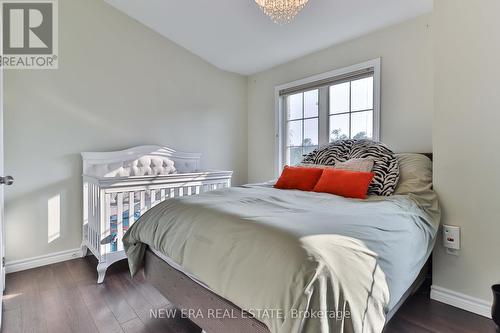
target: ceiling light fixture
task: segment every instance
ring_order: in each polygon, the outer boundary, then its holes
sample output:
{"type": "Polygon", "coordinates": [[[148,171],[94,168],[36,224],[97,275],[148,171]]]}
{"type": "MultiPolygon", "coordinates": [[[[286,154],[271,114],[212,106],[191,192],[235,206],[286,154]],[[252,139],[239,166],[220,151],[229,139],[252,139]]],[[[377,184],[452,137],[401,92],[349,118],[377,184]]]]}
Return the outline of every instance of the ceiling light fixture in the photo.
{"type": "Polygon", "coordinates": [[[255,0],[255,1],[266,15],[267,15],[276,23],[282,25],[290,22],[298,13],[308,2],[308,0],[255,0]]]}

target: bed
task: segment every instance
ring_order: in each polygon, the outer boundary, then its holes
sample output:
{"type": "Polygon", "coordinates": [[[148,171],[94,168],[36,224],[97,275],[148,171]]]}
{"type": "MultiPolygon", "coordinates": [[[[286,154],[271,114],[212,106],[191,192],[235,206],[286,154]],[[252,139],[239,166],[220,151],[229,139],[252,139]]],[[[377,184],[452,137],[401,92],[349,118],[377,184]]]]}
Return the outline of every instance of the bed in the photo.
{"type": "Polygon", "coordinates": [[[408,164],[416,160],[426,169],[417,179],[405,183],[401,191],[390,197],[371,196],[366,200],[355,200],[322,193],[277,190],[269,184],[255,184],[215,191],[192,197],[168,200],[145,213],[123,238],[132,275],[144,267],[146,276],[156,288],[180,309],[186,310],[189,318],[208,332],[381,332],[386,323],[412,291],[418,286],[425,271],[424,267],[433,248],[440,215],[436,196],[432,189],[430,160],[424,160],[415,154],[405,154],[408,164]]]}

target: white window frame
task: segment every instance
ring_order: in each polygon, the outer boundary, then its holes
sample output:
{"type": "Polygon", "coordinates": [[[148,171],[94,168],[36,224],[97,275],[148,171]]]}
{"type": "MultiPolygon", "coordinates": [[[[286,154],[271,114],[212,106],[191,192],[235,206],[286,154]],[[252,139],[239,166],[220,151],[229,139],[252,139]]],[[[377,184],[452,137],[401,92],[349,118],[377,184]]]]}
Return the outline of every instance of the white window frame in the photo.
{"type": "MultiPolygon", "coordinates": [[[[283,96],[280,96],[280,91],[309,84],[316,82],[346,75],[364,70],[373,69],[373,74],[373,140],[380,141],[380,111],[381,89],[381,58],[377,58],[365,62],[338,69],[281,85],[275,87],[275,176],[278,177],[285,163],[286,126],[283,96]]],[[[321,137],[321,128],[327,125],[320,122],[320,138],[319,146],[326,144],[325,139],[321,137]]]]}

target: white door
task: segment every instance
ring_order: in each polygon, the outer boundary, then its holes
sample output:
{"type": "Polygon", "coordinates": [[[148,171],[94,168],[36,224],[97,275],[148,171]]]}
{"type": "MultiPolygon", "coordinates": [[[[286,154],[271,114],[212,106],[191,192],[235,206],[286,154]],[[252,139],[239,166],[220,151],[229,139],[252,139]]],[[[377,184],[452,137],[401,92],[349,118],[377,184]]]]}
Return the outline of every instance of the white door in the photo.
{"type": "MultiPolygon", "coordinates": [[[[0,298],[0,329],[1,331],[2,317],[3,317],[2,306],[3,301],[1,301],[5,287],[5,281],[4,248],[4,225],[3,221],[4,217],[4,187],[3,183],[0,187],[0,259],[0,298]]],[[[3,68],[0,68],[0,177],[3,177],[4,168],[3,157],[3,106],[4,102],[3,97],[3,68]]],[[[3,180],[5,178],[0,178],[3,180]]]]}
{"type": "MultiPolygon", "coordinates": [[[[0,259],[0,315],[0,332],[2,327],[3,307],[3,300],[2,300],[5,287],[5,280],[4,239],[4,222],[3,224],[4,216],[4,185],[0,185],[0,259]]],[[[3,95],[3,68],[0,68],[0,177],[3,177],[4,170],[3,151],[3,106],[4,102],[3,95]]]]}
{"type": "Polygon", "coordinates": [[[3,140],[3,106],[4,102],[3,95],[3,69],[0,68],[0,329],[1,331],[2,307],[2,303],[1,301],[3,294],[5,286],[5,271],[4,230],[4,189],[5,185],[12,185],[13,181],[13,178],[9,176],[4,176],[4,163],[3,140]]]}

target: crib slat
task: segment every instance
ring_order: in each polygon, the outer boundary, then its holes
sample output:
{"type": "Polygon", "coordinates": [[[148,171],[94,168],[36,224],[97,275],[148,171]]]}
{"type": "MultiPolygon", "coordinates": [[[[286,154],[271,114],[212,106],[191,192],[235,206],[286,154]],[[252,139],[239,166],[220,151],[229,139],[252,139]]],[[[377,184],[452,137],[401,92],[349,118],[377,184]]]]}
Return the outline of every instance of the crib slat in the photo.
{"type": "Polygon", "coordinates": [[[93,204],[92,202],[93,210],[93,220],[92,224],[93,228],[93,245],[94,249],[98,250],[99,248],[99,223],[97,216],[98,216],[99,204],[98,204],[100,200],[99,195],[99,189],[97,185],[93,184],[92,185],[92,192],[93,190],[92,196],[93,204]]]}
{"type": "Polygon", "coordinates": [[[99,188],[97,185],[93,184],[93,205],[94,209],[93,213],[95,217],[98,213],[99,201],[99,188]]]}
{"type": "MultiPolygon", "coordinates": [[[[111,195],[110,193],[106,193],[104,202],[105,218],[103,222],[103,227],[101,230],[101,235],[100,242],[104,240],[109,236],[110,236],[110,231],[111,224],[110,226],[111,216],[111,195]]],[[[103,250],[101,254],[106,254],[110,252],[110,242],[106,242],[106,244],[101,244],[101,248],[105,249],[103,250]]]]}
{"type": "Polygon", "coordinates": [[[96,203],[94,199],[95,195],[94,193],[95,191],[95,185],[91,183],[89,187],[89,200],[91,207],[91,216],[89,225],[90,229],[89,237],[91,237],[90,239],[90,243],[93,249],[97,249],[97,248],[95,240],[95,230],[97,230],[96,219],[96,212],[95,214],[96,207],[96,203]]]}
{"type": "Polygon", "coordinates": [[[117,194],[117,239],[118,237],[117,246],[117,250],[119,251],[123,250],[123,245],[122,240],[124,232],[123,229],[123,210],[124,212],[123,205],[123,192],[121,192],[117,194]]]}
{"type": "Polygon", "coordinates": [[[89,201],[90,195],[89,197],[90,192],[89,189],[89,185],[86,181],[83,185],[83,224],[86,225],[87,225],[87,229],[88,231],[89,215],[88,217],[89,207],[89,201]]]}
{"type": "Polygon", "coordinates": [[[150,190],[150,196],[151,204],[151,208],[155,206],[157,204],[156,199],[156,190],[152,189],[154,190],[150,190]]]}
{"type": "Polygon", "coordinates": [[[89,197],[91,201],[92,209],[92,215],[95,215],[95,209],[96,205],[95,198],[95,186],[94,184],[90,184],[90,190],[89,197]]]}
{"type": "Polygon", "coordinates": [[[129,228],[135,221],[135,192],[129,192],[129,228]]]}
{"type": "Polygon", "coordinates": [[[92,198],[92,212],[94,216],[96,215],[96,211],[98,206],[97,195],[96,187],[98,187],[95,184],[91,184],[92,198]]]}
{"type": "Polygon", "coordinates": [[[145,212],[146,211],[145,196],[146,192],[145,191],[141,191],[140,194],[140,215],[142,216],[145,212]]]}

